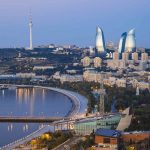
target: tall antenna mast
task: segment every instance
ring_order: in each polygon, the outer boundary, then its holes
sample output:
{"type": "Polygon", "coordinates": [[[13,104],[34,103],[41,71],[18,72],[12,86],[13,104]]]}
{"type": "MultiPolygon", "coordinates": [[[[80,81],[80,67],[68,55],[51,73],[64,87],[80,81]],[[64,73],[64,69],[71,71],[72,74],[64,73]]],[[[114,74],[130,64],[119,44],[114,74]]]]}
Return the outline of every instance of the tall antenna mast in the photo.
{"type": "Polygon", "coordinates": [[[32,20],[32,16],[30,11],[30,15],[29,18],[30,18],[29,22],[29,26],[30,38],[30,45],[29,49],[32,50],[33,50],[33,46],[32,33],[32,27],[33,25],[32,20]]]}

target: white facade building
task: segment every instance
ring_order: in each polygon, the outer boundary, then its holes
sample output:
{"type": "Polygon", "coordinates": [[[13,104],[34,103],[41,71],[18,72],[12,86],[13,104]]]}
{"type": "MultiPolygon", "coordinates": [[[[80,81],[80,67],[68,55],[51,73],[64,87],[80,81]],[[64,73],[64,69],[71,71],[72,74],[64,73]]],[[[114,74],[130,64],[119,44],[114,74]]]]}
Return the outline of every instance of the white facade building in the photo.
{"type": "Polygon", "coordinates": [[[81,75],[74,75],[64,74],[60,76],[60,79],[61,83],[66,82],[82,82],[83,80],[83,76],[81,75]]]}
{"type": "Polygon", "coordinates": [[[16,73],[16,77],[25,78],[35,78],[36,76],[36,74],[34,73],[16,73]]]}
{"type": "Polygon", "coordinates": [[[88,57],[84,57],[81,61],[84,67],[88,67],[90,65],[91,61],[92,60],[88,57]]]}
{"type": "Polygon", "coordinates": [[[103,30],[101,28],[97,27],[96,38],[96,48],[98,53],[102,53],[105,52],[105,42],[103,30]]]}
{"type": "Polygon", "coordinates": [[[128,52],[132,52],[136,50],[136,46],[135,33],[135,29],[131,29],[128,33],[127,35],[125,47],[125,51],[128,52]]]}
{"type": "Polygon", "coordinates": [[[101,67],[102,61],[103,60],[99,57],[95,57],[93,60],[94,66],[96,68],[101,67]]]}

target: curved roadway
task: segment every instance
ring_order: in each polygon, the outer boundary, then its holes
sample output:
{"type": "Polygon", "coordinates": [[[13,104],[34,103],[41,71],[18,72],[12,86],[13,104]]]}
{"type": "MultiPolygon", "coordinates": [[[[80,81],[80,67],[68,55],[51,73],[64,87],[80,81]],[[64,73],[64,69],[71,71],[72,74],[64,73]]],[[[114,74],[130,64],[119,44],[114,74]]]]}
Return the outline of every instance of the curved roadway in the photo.
{"type": "MultiPolygon", "coordinates": [[[[76,118],[86,114],[87,106],[87,102],[88,102],[87,98],[86,98],[83,96],[75,92],[70,91],[62,89],[49,87],[35,86],[32,87],[37,88],[42,88],[52,90],[63,94],[69,97],[73,104],[73,106],[71,110],[67,115],[68,117],[72,118],[76,118]]],[[[37,137],[46,132],[54,130],[53,129],[53,127],[49,125],[47,125],[42,128],[38,130],[23,138],[9,144],[4,146],[1,148],[0,149],[1,150],[11,150],[17,146],[22,144],[28,141],[29,141],[34,138],[37,137]]],[[[22,85],[16,85],[14,86],[21,87],[22,87],[22,85]]],[[[28,87],[30,86],[23,85],[23,87],[28,87]]],[[[13,86],[15,85],[11,85],[9,86],[13,86]]]]}

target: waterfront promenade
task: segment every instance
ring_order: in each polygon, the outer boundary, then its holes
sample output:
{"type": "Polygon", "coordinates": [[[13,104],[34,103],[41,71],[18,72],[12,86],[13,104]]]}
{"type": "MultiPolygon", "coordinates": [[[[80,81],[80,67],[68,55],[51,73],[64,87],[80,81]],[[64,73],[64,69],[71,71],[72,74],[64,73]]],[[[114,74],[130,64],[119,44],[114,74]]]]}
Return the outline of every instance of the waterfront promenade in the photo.
{"type": "Polygon", "coordinates": [[[53,129],[53,127],[49,125],[47,125],[43,127],[38,130],[36,130],[36,131],[32,133],[27,136],[13,142],[0,148],[0,150],[11,150],[18,146],[19,145],[21,145],[29,141],[30,141],[35,138],[41,135],[46,132],[52,131],[53,129]]]}
{"type": "MultiPolygon", "coordinates": [[[[88,100],[83,96],[79,94],[74,92],[61,89],[57,88],[48,87],[36,86],[31,86],[34,88],[42,88],[52,90],[63,94],[69,97],[72,102],[72,107],[68,114],[63,118],[65,118],[66,117],[72,119],[72,118],[74,119],[85,116],[87,108],[87,104],[88,100]]],[[[47,125],[45,126],[39,130],[38,130],[27,136],[23,138],[13,142],[1,148],[0,149],[1,150],[10,150],[16,147],[17,146],[27,142],[28,141],[29,141],[34,138],[39,136],[44,133],[50,131],[54,131],[53,126],[49,125],[47,125]]],[[[6,85],[9,86],[24,87],[28,87],[30,86],[22,85],[24,86],[18,85],[6,85]]],[[[65,120],[61,120],[59,121],[63,121],[65,120]]]]}

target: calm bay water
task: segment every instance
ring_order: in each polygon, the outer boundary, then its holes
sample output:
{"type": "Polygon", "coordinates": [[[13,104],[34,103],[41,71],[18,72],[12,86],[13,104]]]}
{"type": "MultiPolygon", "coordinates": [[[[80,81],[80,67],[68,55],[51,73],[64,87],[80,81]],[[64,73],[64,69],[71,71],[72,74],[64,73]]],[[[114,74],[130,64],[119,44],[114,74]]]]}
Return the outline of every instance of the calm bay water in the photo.
{"type": "MultiPolygon", "coordinates": [[[[52,91],[44,89],[34,88],[17,88],[19,89],[1,90],[0,91],[0,116],[30,116],[43,117],[43,116],[47,117],[60,116],[64,116],[68,113],[72,106],[70,99],[66,96],[57,92],[52,91]]],[[[26,124],[22,123],[0,123],[0,147],[14,141],[31,133],[36,130],[44,124],[34,123],[30,123],[26,124]]]]}

